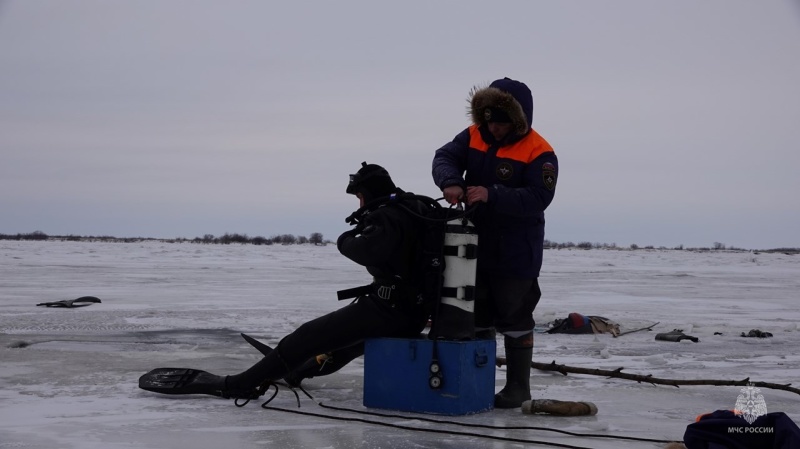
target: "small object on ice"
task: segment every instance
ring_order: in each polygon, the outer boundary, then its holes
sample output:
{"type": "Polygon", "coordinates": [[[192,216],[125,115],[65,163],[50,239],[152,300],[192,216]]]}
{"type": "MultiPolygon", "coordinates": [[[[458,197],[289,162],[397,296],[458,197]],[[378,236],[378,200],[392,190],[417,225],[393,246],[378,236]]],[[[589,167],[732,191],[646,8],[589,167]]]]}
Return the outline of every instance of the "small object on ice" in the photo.
{"type": "Polygon", "coordinates": [[[88,306],[94,303],[101,303],[101,300],[99,298],[92,296],[84,296],[75,299],[41,303],[37,304],[37,306],[55,307],[68,308],[74,308],[88,306]]]}
{"type": "Polygon", "coordinates": [[[669,443],[664,449],[687,449],[687,448],[684,443],[674,442],[673,443],[669,443]]]}
{"type": "Polygon", "coordinates": [[[655,336],[655,340],[664,341],[679,342],[683,340],[690,340],[693,342],[699,342],[699,338],[691,336],[684,334],[682,330],[678,329],[673,329],[675,330],[665,333],[660,333],[655,336]]]}
{"type": "Polygon", "coordinates": [[[650,331],[655,326],[661,322],[656,322],[652,324],[644,327],[631,330],[623,331],[616,335],[614,335],[615,338],[624,335],[628,334],[645,330],[650,331]]]}
{"type": "Polygon", "coordinates": [[[590,402],[584,402],[562,401],[550,399],[542,399],[538,400],[528,400],[523,402],[521,406],[522,412],[526,414],[549,414],[559,416],[575,416],[596,415],[598,411],[596,405],[590,402]]]}
{"type": "Polygon", "coordinates": [[[746,333],[742,332],[741,336],[743,337],[760,338],[769,338],[773,336],[772,333],[762,331],[758,329],[753,329],[746,333]]]}

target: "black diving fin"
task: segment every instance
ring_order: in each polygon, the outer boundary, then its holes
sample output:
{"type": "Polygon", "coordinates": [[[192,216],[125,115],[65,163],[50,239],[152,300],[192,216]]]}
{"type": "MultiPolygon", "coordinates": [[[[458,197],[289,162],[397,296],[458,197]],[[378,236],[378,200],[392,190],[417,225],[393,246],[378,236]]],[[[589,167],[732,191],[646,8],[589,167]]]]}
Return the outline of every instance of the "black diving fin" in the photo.
{"type": "Polygon", "coordinates": [[[200,370],[185,368],[156,368],[143,375],[139,379],[139,387],[144,390],[156,392],[164,394],[173,394],[177,395],[188,394],[207,394],[215,396],[223,397],[222,391],[224,390],[225,380],[224,376],[219,376],[200,370]]]}
{"type": "Polygon", "coordinates": [[[139,377],[139,387],[145,390],[164,394],[175,395],[204,394],[230,399],[254,399],[260,397],[263,393],[256,389],[252,390],[231,390],[226,387],[226,376],[219,376],[200,370],[188,368],[157,368],[139,377]]]}
{"type": "Polygon", "coordinates": [[[36,304],[38,306],[55,307],[70,308],[74,308],[88,306],[94,303],[101,303],[101,300],[99,298],[92,296],[85,296],[70,300],[63,300],[51,302],[47,302],[36,304]]]}
{"type": "MultiPolygon", "coordinates": [[[[143,375],[139,379],[139,387],[145,390],[165,394],[175,395],[204,394],[225,398],[253,399],[258,397],[264,393],[258,390],[247,391],[229,390],[226,386],[226,376],[215,375],[202,370],[187,368],[156,368],[143,375]]],[[[269,355],[273,349],[267,345],[246,334],[242,333],[243,338],[265,356],[269,355]]]]}
{"type": "Polygon", "coordinates": [[[273,350],[271,347],[244,333],[241,333],[241,336],[251,345],[255,348],[262,354],[267,357],[273,350]]]}

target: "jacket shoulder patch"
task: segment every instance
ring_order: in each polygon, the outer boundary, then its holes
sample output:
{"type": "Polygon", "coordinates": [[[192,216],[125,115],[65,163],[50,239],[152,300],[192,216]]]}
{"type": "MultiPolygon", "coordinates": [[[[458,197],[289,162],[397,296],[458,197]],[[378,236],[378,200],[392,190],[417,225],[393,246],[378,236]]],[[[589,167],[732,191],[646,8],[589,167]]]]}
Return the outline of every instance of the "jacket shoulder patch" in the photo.
{"type": "Polygon", "coordinates": [[[547,162],[543,164],[542,169],[543,182],[546,188],[551,191],[555,189],[557,178],[556,170],[554,164],[547,162]]]}

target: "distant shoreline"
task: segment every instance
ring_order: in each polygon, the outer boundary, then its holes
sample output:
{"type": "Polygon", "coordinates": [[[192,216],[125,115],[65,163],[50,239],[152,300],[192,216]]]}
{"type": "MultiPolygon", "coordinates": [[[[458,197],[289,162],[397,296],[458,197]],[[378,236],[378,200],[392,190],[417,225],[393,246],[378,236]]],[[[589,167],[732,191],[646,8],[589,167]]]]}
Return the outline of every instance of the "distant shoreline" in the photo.
{"type": "MultiPolygon", "coordinates": [[[[60,236],[50,236],[38,231],[33,233],[8,235],[0,233],[0,240],[21,241],[58,241],[127,243],[150,242],[206,244],[230,244],[279,245],[307,244],[322,246],[333,243],[329,240],[323,239],[321,234],[317,233],[308,238],[295,236],[286,234],[269,238],[259,237],[250,238],[242,234],[225,234],[219,237],[207,234],[203,237],[187,238],[116,237],[112,236],[78,236],[74,235],[60,236]]],[[[628,251],[647,250],[705,252],[741,252],[764,253],[782,253],[788,255],[800,255],[800,248],[747,249],[727,246],[718,242],[710,247],[685,247],[681,245],[675,247],[657,246],[650,245],[642,246],[634,244],[627,246],[619,246],[615,244],[581,242],[576,244],[572,242],[559,243],[545,240],[544,249],[576,249],[583,250],[598,249],[628,251]]]]}
{"type": "Polygon", "coordinates": [[[304,244],[325,245],[332,242],[325,239],[321,233],[313,233],[308,237],[289,234],[276,235],[269,238],[259,236],[250,238],[246,234],[228,233],[218,237],[208,233],[202,237],[188,238],[170,238],[128,237],[100,236],[79,236],[75,235],[57,236],[51,236],[39,231],[31,233],[20,233],[12,235],[6,234],[0,234],[0,240],[33,241],[68,241],[91,242],[110,242],[127,243],[149,241],[155,241],[169,243],[229,244],[233,243],[261,245],[268,245],[279,244],[283,245],[294,244],[304,244]]]}

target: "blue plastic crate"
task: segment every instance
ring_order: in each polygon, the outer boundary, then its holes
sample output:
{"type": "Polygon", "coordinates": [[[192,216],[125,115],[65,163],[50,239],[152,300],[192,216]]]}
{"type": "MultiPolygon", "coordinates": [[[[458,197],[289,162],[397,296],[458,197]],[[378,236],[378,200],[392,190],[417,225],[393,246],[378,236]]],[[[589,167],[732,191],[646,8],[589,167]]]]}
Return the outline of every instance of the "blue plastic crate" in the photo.
{"type": "Polygon", "coordinates": [[[441,384],[439,388],[431,388],[431,366],[434,341],[426,339],[397,339],[382,338],[367,340],[365,345],[364,392],[363,406],[374,408],[447,415],[464,415],[491,410],[494,405],[496,340],[446,341],[436,341],[441,384]]]}

